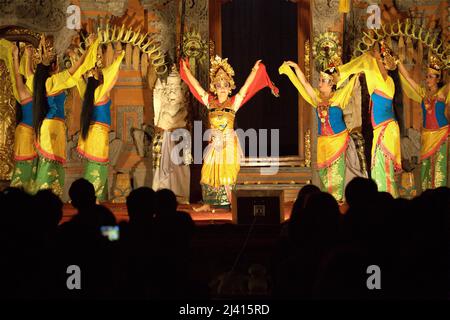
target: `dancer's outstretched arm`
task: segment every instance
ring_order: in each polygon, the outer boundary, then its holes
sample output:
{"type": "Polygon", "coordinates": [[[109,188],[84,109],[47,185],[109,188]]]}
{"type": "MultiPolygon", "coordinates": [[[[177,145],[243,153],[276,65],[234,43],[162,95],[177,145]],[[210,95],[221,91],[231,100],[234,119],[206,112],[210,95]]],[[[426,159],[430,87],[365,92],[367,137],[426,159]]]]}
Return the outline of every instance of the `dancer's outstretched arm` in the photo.
{"type": "Polygon", "coordinates": [[[192,94],[202,103],[206,105],[208,104],[208,94],[202,87],[198,81],[192,74],[186,62],[182,59],[180,62],[180,75],[183,80],[187,83],[192,94]]]}
{"type": "Polygon", "coordinates": [[[19,51],[17,46],[13,44],[12,48],[13,60],[14,71],[15,83],[17,91],[19,96],[20,102],[28,99],[31,98],[31,94],[29,90],[27,88],[19,71],[20,67],[19,56],[19,51]]]}

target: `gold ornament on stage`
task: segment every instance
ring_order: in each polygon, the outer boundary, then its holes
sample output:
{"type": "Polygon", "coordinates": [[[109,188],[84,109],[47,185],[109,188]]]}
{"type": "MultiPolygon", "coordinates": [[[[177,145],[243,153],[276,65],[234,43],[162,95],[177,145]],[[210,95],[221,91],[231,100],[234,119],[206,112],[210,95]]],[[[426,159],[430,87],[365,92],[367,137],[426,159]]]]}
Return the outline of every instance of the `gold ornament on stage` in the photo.
{"type": "Polygon", "coordinates": [[[319,34],[319,36],[314,38],[313,52],[313,56],[316,62],[316,67],[320,72],[321,77],[329,81],[335,85],[338,81],[338,77],[337,66],[341,65],[342,63],[341,57],[342,53],[342,48],[339,42],[337,34],[330,32],[319,34]]]}
{"type": "Polygon", "coordinates": [[[327,33],[322,33],[318,36],[314,38],[313,49],[313,56],[315,60],[316,64],[316,68],[319,70],[325,70],[331,67],[335,67],[341,64],[342,47],[341,46],[337,34],[330,32],[325,32],[327,33]]]}
{"type": "MultiPolygon", "coordinates": [[[[136,32],[131,27],[125,28],[127,27],[123,24],[119,27],[115,25],[111,26],[109,22],[109,18],[107,17],[107,22],[105,26],[102,22],[97,24],[103,27],[97,28],[97,35],[100,39],[100,44],[109,45],[107,44],[114,43],[115,48],[121,44],[129,44],[134,47],[138,47],[141,53],[147,55],[149,61],[159,76],[167,73],[168,69],[166,64],[164,52],[162,50],[160,45],[152,34],[148,33],[143,33],[139,28],[136,32]]],[[[77,50],[77,54],[80,55],[85,51],[81,46],[77,50]]]]}
{"type": "Polygon", "coordinates": [[[191,59],[195,59],[197,62],[202,63],[207,61],[209,46],[207,42],[201,38],[201,36],[199,32],[192,31],[187,33],[183,35],[183,51],[184,55],[191,59]]]}
{"type": "Polygon", "coordinates": [[[210,77],[210,91],[216,94],[216,89],[215,85],[223,81],[228,82],[231,90],[235,88],[235,83],[233,77],[235,74],[233,69],[228,62],[228,58],[223,59],[216,54],[215,59],[211,58],[210,77]]]}
{"type": "Polygon", "coordinates": [[[442,70],[450,68],[450,45],[439,37],[439,33],[435,30],[430,30],[424,27],[416,25],[407,19],[402,22],[398,21],[394,23],[386,24],[382,24],[381,28],[370,30],[367,32],[363,32],[364,35],[355,47],[353,54],[356,57],[370,50],[376,42],[379,42],[386,39],[395,37],[404,38],[415,40],[429,48],[430,52],[442,63],[442,70]]]}

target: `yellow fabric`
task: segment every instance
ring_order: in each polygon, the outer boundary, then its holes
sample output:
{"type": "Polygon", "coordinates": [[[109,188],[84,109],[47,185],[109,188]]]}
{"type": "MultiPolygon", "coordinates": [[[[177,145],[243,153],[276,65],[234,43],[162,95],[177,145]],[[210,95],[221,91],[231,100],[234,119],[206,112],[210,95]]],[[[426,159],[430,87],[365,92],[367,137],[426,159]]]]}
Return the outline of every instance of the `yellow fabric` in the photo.
{"type": "Polygon", "coordinates": [[[284,74],[288,76],[288,77],[304,99],[311,105],[314,107],[317,107],[317,105],[314,101],[314,98],[317,99],[317,93],[315,98],[310,96],[304,87],[301,83],[292,69],[285,63],[283,63],[279,68],[279,74],[284,74]]]}
{"type": "Polygon", "coordinates": [[[81,136],[79,137],[77,149],[80,154],[85,157],[91,160],[98,162],[107,162],[109,157],[109,126],[104,124],[94,123],[89,126],[88,135],[84,141],[81,136]]]}
{"type": "Polygon", "coordinates": [[[233,113],[218,110],[209,113],[209,117],[212,135],[208,146],[205,152],[201,174],[201,183],[216,187],[223,185],[232,185],[236,183],[237,177],[240,167],[240,159],[242,152],[237,136],[233,129],[234,117],[233,113]]]}
{"type": "Polygon", "coordinates": [[[20,161],[27,160],[31,159],[37,156],[36,152],[34,148],[35,140],[35,136],[33,128],[23,124],[19,124],[16,128],[15,132],[14,151],[14,156],[16,161],[20,161]]]}
{"type": "Polygon", "coordinates": [[[5,39],[0,39],[0,59],[4,61],[7,68],[9,72],[14,96],[18,102],[20,100],[15,79],[15,74],[13,62],[13,57],[12,50],[13,44],[9,41],[5,39]]]}
{"type": "Polygon", "coordinates": [[[449,125],[436,130],[422,129],[421,138],[421,159],[425,159],[433,155],[439,148],[443,142],[445,142],[449,135],[449,125]]]}
{"type": "Polygon", "coordinates": [[[393,98],[395,91],[395,85],[392,78],[388,75],[385,81],[378,67],[377,61],[372,55],[366,52],[360,56],[343,65],[339,66],[338,69],[340,75],[340,79],[336,87],[340,87],[346,79],[352,75],[357,73],[364,72],[368,89],[370,95],[376,90],[383,92],[386,95],[391,98],[393,98]]]}
{"type": "Polygon", "coordinates": [[[103,78],[103,82],[95,91],[95,97],[94,101],[96,104],[105,100],[107,94],[109,93],[117,78],[120,66],[123,59],[125,55],[125,51],[122,51],[121,53],[110,66],[106,67],[102,69],[103,78]]]}
{"type": "Polygon", "coordinates": [[[339,0],[339,10],[338,8],[339,13],[346,13],[350,12],[350,8],[351,0],[339,0]]]}
{"type": "Polygon", "coordinates": [[[319,168],[328,167],[335,160],[345,151],[345,147],[349,138],[349,135],[347,129],[342,132],[334,135],[328,136],[318,136],[317,149],[317,164],[319,168]]]}
{"type": "MultiPolygon", "coordinates": [[[[305,100],[311,105],[316,108],[318,103],[322,102],[319,90],[315,89],[314,90],[316,94],[314,98],[310,96],[307,91],[301,83],[292,69],[286,63],[282,63],[284,64],[279,68],[279,73],[287,75],[291,81],[305,100]],[[316,101],[317,103],[313,102],[316,101]]],[[[344,109],[350,100],[357,78],[355,75],[344,87],[339,89],[335,91],[333,95],[330,99],[330,105],[339,107],[344,109]]]]}
{"type": "Polygon", "coordinates": [[[98,37],[88,48],[83,62],[72,75],[73,84],[72,87],[76,85],[77,83],[87,71],[95,67],[96,61],[97,61],[97,57],[98,47],[100,43],[100,37],[98,37]]]}
{"type": "MultiPolygon", "coordinates": [[[[98,38],[89,48],[84,61],[76,70],[72,76],[67,68],[66,69],[51,76],[46,80],[46,91],[48,95],[52,95],[57,93],[63,90],[71,88],[77,85],[78,82],[84,73],[95,66],[98,45],[100,40],[98,38]]],[[[27,79],[26,85],[32,93],[33,87],[34,75],[30,75],[27,79]]]]}
{"type": "MultiPolygon", "coordinates": [[[[402,88],[406,95],[415,102],[422,103],[422,101],[426,96],[426,89],[422,86],[419,87],[419,91],[415,90],[414,88],[400,72],[399,74],[402,87],[402,88]]],[[[449,104],[450,102],[450,92],[449,88],[450,84],[448,84],[440,88],[434,96],[436,97],[440,97],[444,96],[445,98],[445,104],[449,104]],[[446,96],[445,94],[446,94],[445,90],[449,90],[448,91],[446,96]]]]}
{"type": "Polygon", "coordinates": [[[414,88],[404,76],[400,73],[399,74],[400,80],[403,92],[411,99],[416,102],[421,103],[423,99],[425,96],[425,91],[423,87],[420,87],[419,91],[415,90],[414,88]]]}
{"type": "MultiPolygon", "coordinates": [[[[94,102],[96,104],[104,101],[107,95],[111,89],[115,81],[119,71],[121,63],[125,54],[124,50],[110,66],[106,67],[102,69],[103,79],[103,83],[97,87],[95,91],[94,102]]],[[[77,88],[81,98],[83,98],[85,93],[86,87],[86,81],[82,78],[77,81],[77,88]]]]}
{"type": "Polygon", "coordinates": [[[56,119],[47,119],[47,118],[43,120],[40,130],[39,140],[37,145],[38,149],[42,156],[46,158],[60,162],[65,162],[66,158],[66,129],[64,121],[56,119]]]}
{"type": "Polygon", "coordinates": [[[375,154],[375,149],[379,146],[385,154],[389,156],[392,160],[396,168],[401,168],[401,156],[400,137],[400,133],[398,123],[395,121],[389,121],[388,123],[384,123],[379,125],[374,129],[373,133],[372,154],[372,158],[375,154]],[[382,132],[384,134],[381,136],[382,132]]]}

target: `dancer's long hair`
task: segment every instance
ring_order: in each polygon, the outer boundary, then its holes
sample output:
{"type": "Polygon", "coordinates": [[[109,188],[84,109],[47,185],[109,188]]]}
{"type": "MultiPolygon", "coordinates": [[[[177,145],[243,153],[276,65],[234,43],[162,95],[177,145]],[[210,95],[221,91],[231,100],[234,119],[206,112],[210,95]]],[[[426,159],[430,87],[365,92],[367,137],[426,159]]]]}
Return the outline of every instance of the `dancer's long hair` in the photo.
{"type": "Polygon", "coordinates": [[[101,82],[93,77],[89,77],[87,83],[86,90],[84,95],[82,109],[80,119],[80,125],[81,137],[85,140],[87,137],[89,128],[92,116],[94,105],[95,90],[101,82]]]}
{"type": "Polygon", "coordinates": [[[49,78],[50,74],[51,67],[41,63],[37,65],[36,70],[34,77],[33,88],[33,126],[36,134],[38,135],[40,130],[41,125],[47,114],[49,109],[46,92],[46,80],[49,78]]]}

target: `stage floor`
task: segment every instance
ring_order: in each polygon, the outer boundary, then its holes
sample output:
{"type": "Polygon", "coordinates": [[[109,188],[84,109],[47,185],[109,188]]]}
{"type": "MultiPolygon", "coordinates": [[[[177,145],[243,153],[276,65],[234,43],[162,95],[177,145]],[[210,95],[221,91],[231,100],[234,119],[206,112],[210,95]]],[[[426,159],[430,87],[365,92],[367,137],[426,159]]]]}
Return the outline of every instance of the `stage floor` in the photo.
{"type": "MultiPolygon", "coordinates": [[[[179,205],[178,210],[183,211],[189,213],[196,224],[215,224],[232,223],[232,212],[224,209],[216,209],[215,212],[195,212],[192,208],[192,206],[196,207],[200,206],[199,204],[189,205],[182,204],[184,205],[179,205]]],[[[106,202],[101,204],[108,208],[112,211],[116,218],[117,222],[124,221],[128,221],[128,215],[125,203],[114,203],[106,202]]],[[[68,221],[72,216],[76,214],[76,210],[70,203],[65,203],[63,209],[63,216],[62,223],[68,221]]],[[[293,202],[285,202],[284,205],[284,216],[285,220],[289,218],[292,208],[293,202]]]]}

